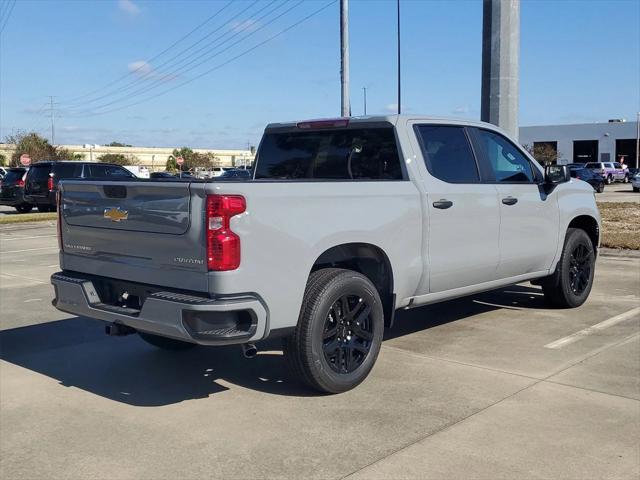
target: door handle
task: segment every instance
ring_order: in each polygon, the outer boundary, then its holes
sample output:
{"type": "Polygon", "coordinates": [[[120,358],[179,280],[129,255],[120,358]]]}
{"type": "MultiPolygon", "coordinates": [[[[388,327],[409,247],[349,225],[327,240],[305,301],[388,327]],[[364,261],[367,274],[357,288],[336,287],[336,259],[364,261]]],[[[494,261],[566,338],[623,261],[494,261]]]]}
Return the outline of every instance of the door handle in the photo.
{"type": "Polygon", "coordinates": [[[453,202],[445,199],[441,199],[438,201],[433,202],[433,207],[439,209],[447,209],[453,206],[453,202]]]}
{"type": "Polygon", "coordinates": [[[502,203],[509,206],[514,205],[518,202],[518,199],[513,197],[507,197],[502,199],[502,203]]]}

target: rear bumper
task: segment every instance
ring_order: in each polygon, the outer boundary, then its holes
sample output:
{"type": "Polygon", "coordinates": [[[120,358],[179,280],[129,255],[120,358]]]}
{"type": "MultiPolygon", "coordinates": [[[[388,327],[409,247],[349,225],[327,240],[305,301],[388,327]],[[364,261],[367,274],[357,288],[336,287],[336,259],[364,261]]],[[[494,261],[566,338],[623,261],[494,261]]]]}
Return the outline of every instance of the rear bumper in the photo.
{"type": "Polygon", "coordinates": [[[237,344],[260,340],[267,334],[268,322],[267,310],[259,298],[249,295],[211,299],[207,297],[164,291],[158,291],[148,296],[139,310],[135,309],[104,304],[90,277],[75,273],[59,272],[52,275],[51,282],[55,290],[55,298],[52,303],[58,309],[65,312],[124,325],[152,334],[204,345],[220,345],[237,344]]]}

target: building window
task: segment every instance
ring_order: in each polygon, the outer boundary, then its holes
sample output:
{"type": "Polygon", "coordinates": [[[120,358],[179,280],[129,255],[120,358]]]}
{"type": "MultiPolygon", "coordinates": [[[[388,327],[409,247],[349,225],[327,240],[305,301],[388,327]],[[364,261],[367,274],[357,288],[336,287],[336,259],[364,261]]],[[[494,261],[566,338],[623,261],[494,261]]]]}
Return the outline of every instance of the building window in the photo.
{"type": "Polygon", "coordinates": [[[558,141],[543,141],[539,142],[533,142],[533,152],[532,154],[537,161],[542,165],[551,164],[557,163],[558,157],[558,141]]]}

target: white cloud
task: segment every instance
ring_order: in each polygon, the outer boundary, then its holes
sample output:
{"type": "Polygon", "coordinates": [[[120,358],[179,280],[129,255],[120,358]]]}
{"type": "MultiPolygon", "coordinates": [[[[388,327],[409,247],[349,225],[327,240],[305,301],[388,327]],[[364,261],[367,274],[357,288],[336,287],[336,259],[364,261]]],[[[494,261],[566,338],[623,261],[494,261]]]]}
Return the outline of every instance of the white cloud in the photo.
{"type": "Polygon", "coordinates": [[[140,12],[140,8],[131,0],[118,0],[118,8],[122,11],[131,16],[137,16],[140,12]]]}
{"type": "Polygon", "coordinates": [[[242,22],[233,22],[231,26],[231,30],[235,32],[253,31],[257,28],[260,23],[255,20],[249,19],[242,22]]]}
{"type": "Polygon", "coordinates": [[[128,68],[129,72],[134,73],[134,74],[142,77],[146,77],[154,73],[154,69],[152,65],[143,60],[138,60],[128,64],[128,68]]]}

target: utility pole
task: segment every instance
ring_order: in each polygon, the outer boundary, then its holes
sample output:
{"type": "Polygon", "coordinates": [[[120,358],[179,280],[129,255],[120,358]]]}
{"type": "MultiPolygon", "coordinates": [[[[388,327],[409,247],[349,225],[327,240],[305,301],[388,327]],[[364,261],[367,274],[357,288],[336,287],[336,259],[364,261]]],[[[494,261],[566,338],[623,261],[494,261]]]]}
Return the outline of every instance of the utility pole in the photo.
{"type": "Polygon", "coordinates": [[[481,114],[481,120],[501,127],[517,139],[518,135],[519,83],[520,11],[520,0],[483,0],[482,63],[481,114]]]}
{"type": "Polygon", "coordinates": [[[640,168],[640,111],[636,116],[636,168],[640,168]]]}
{"type": "Polygon", "coordinates": [[[367,115],[367,87],[362,87],[364,96],[363,95],[364,111],[364,115],[367,115]]]}
{"type": "Polygon", "coordinates": [[[349,46],[348,23],[348,0],[340,0],[340,33],[341,55],[341,117],[347,117],[351,115],[350,101],[349,96],[349,46]]]}
{"type": "Polygon", "coordinates": [[[51,128],[51,146],[55,145],[55,137],[54,118],[54,104],[53,100],[54,98],[53,96],[49,96],[50,100],[50,108],[51,128]]]}
{"type": "Polygon", "coordinates": [[[401,57],[400,53],[401,51],[400,46],[401,42],[400,29],[400,0],[397,0],[397,63],[397,113],[401,115],[401,57]]]}

